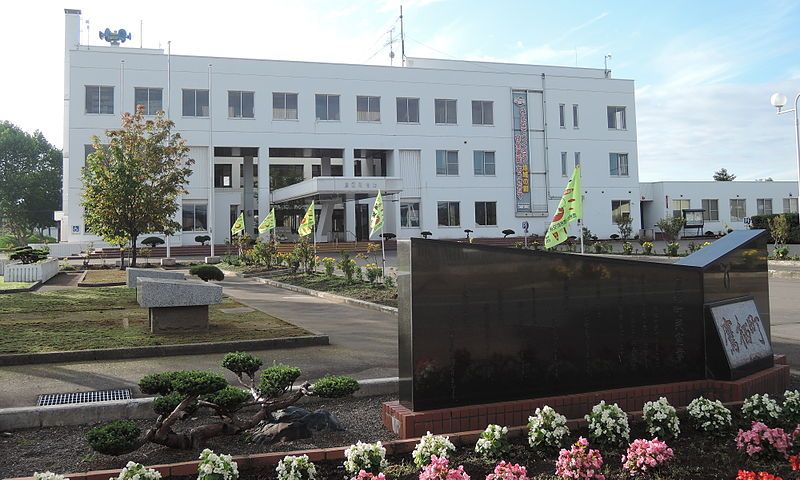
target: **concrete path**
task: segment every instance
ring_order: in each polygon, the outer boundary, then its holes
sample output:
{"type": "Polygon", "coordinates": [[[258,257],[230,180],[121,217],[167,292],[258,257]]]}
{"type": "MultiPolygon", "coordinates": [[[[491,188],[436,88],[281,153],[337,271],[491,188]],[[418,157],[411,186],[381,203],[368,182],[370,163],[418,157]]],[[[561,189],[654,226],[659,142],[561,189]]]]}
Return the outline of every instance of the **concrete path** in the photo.
{"type": "MultiPolygon", "coordinates": [[[[331,346],[310,347],[252,352],[264,360],[265,365],[280,362],[296,366],[303,370],[304,378],[313,379],[326,374],[347,374],[359,379],[397,376],[397,316],[366,309],[339,304],[315,297],[298,294],[245,279],[234,278],[221,282],[226,294],[247,305],[288,321],[307,329],[329,335],[331,346]]],[[[0,368],[0,408],[35,405],[38,394],[134,387],[144,374],[170,370],[191,369],[214,370],[224,373],[234,382],[236,377],[218,366],[224,354],[208,354],[88,363],[49,364],[0,368]]]]}

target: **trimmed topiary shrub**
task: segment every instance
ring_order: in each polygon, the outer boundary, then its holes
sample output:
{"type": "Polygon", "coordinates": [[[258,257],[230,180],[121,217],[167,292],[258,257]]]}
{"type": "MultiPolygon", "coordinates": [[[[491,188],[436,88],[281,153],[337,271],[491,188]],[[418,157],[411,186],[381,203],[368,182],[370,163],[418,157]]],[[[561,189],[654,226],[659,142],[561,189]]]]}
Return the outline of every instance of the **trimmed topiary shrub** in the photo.
{"type": "Polygon", "coordinates": [[[263,363],[261,359],[250,354],[242,352],[232,352],[225,355],[222,362],[222,367],[227,369],[234,373],[241,378],[243,374],[253,377],[256,371],[257,371],[262,367],[263,363]]]}
{"type": "Polygon", "coordinates": [[[172,383],[172,379],[175,372],[160,372],[162,373],[149,374],[143,377],[139,383],[139,387],[142,393],[150,395],[167,395],[173,391],[172,383]]]}
{"type": "Polygon", "coordinates": [[[229,411],[235,410],[243,404],[253,399],[250,393],[240,388],[232,386],[228,386],[212,394],[204,396],[204,400],[219,406],[222,410],[229,411]]]}
{"type": "Polygon", "coordinates": [[[207,282],[210,280],[221,281],[225,278],[224,274],[217,266],[209,265],[202,264],[200,265],[195,265],[190,268],[190,274],[198,277],[203,280],[207,282]]]}
{"type": "Polygon", "coordinates": [[[164,240],[158,237],[156,237],[150,236],[152,237],[148,237],[141,241],[141,244],[147,246],[151,248],[155,248],[160,245],[162,245],[166,242],[164,240]]]}
{"type": "Polygon", "coordinates": [[[260,380],[260,390],[264,395],[271,396],[277,396],[282,394],[289,390],[301,373],[300,368],[292,367],[282,364],[275,364],[262,372],[260,380]]]}
{"type": "Polygon", "coordinates": [[[227,386],[227,382],[223,376],[215,373],[204,371],[193,370],[191,371],[184,371],[174,372],[172,378],[172,384],[174,391],[184,396],[201,395],[210,394],[219,391],[227,386]]]}
{"type": "Polygon", "coordinates": [[[116,456],[130,451],[135,445],[141,432],[138,426],[133,422],[129,420],[117,420],[102,426],[91,429],[87,435],[88,444],[96,451],[108,455],[116,456]]]}
{"type": "Polygon", "coordinates": [[[329,376],[321,377],[314,385],[313,390],[315,395],[327,398],[338,398],[353,394],[360,389],[358,382],[353,378],[345,376],[329,376]]]}
{"type": "MultiPolygon", "coordinates": [[[[185,397],[176,392],[174,392],[169,394],[156,397],[153,403],[153,410],[159,415],[167,416],[174,411],[185,397]]],[[[198,407],[198,402],[193,402],[185,409],[186,413],[191,414],[195,413],[198,407]]]]}
{"type": "Polygon", "coordinates": [[[194,240],[199,243],[203,246],[205,246],[206,242],[210,242],[211,238],[210,236],[206,235],[197,235],[194,240]]]}

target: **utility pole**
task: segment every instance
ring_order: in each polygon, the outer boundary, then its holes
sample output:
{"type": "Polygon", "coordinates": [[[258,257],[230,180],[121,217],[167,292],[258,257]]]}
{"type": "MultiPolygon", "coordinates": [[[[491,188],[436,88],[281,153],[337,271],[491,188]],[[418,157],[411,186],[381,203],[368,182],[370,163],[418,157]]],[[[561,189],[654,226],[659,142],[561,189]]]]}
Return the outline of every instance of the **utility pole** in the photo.
{"type": "Polygon", "coordinates": [[[404,45],[404,35],[403,12],[403,8],[401,3],[400,8],[400,22],[401,30],[400,34],[401,38],[401,66],[405,66],[405,61],[406,59],[404,45]]]}

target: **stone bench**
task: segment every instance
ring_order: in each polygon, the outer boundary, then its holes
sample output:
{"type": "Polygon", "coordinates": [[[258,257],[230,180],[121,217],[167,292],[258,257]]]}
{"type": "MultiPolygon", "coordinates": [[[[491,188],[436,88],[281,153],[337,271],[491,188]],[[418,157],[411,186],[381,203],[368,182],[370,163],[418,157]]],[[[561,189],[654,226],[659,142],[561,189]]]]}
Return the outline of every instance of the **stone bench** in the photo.
{"type": "Polygon", "coordinates": [[[222,300],[222,286],[199,281],[149,278],[137,278],[137,300],[139,305],[149,309],[149,317],[150,329],[152,333],[199,331],[207,331],[209,318],[208,306],[212,304],[219,304],[222,300]]]}
{"type": "Polygon", "coordinates": [[[137,288],[137,280],[140,278],[153,278],[160,279],[181,280],[185,280],[185,276],[182,272],[162,270],[151,268],[126,268],[127,276],[126,284],[128,288],[137,288]]]}

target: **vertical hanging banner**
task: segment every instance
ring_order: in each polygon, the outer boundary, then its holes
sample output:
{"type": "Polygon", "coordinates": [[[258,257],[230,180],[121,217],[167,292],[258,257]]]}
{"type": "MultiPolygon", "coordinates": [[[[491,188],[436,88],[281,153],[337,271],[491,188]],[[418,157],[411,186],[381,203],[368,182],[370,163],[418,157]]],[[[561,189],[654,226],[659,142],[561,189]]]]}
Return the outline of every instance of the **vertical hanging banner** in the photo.
{"type": "Polygon", "coordinates": [[[512,91],[512,106],[514,122],[514,150],[515,194],[515,212],[517,216],[525,216],[532,213],[532,205],[530,185],[530,171],[528,109],[526,91],[512,91]]]}

